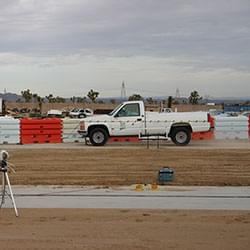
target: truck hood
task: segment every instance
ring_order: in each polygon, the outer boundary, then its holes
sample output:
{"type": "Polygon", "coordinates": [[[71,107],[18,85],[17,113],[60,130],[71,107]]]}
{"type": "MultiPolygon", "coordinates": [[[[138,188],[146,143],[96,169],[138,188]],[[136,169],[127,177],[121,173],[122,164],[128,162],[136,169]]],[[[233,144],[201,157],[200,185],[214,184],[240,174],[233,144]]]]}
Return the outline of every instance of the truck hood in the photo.
{"type": "Polygon", "coordinates": [[[94,115],[92,116],[91,116],[81,119],[82,121],[91,122],[98,122],[111,121],[113,117],[108,115],[94,115]]]}

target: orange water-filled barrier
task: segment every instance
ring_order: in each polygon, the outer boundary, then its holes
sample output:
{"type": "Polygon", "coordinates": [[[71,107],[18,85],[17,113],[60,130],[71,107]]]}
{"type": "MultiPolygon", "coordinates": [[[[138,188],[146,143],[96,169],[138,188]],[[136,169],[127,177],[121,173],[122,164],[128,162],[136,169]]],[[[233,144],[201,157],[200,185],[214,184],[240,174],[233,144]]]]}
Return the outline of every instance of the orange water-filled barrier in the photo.
{"type": "Polygon", "coordinates": [[[61,119],[55,118],[35,119],[31,119],[23,118],[25,119],[21,119],[20,126],[20,140],[21,144],[43,143],[61,143],[62,141],[62,123],[61,119]]]}
{"type": "Polygon", "coordinates": [[[209,131],[205,132],[193,132],[192,135],[192,140],[210,140],[214,139],[214,132],[212,131],[209,131]]]}

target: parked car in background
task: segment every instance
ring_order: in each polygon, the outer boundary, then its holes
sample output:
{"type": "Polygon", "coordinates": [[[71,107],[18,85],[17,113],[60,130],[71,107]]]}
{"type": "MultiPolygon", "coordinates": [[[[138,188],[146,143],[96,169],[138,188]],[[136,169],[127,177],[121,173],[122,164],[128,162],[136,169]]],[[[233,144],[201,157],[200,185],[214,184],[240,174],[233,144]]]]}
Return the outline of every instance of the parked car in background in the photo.
{"type": "Polygon", "coordinates": [[[84,118],[88,116],[92,116],[93,114],[93,110],[87,108],[83,109],[76,108],[72,109],[69,113],[69,117],[74,118],[84,118]]]}
{"type": "Polygon", "coordinates": [[[250,111],[246,111],[241,114],[242,115],[248,117],[250,117],[250,111]]]}
{"type": "Polygon", "coordinates": [[[169,113],[173,112],[171,108],[163,108],[159,111],[162,113],[169,113]]]}
{"type": "Polygon", "coordinates": [[[49,110],[47,113],[47,117],[51,117],[52,119],[52,117],[61,118],[63,117],[63,111],[59,110],[51,109],[53,110],[49,110]]]}

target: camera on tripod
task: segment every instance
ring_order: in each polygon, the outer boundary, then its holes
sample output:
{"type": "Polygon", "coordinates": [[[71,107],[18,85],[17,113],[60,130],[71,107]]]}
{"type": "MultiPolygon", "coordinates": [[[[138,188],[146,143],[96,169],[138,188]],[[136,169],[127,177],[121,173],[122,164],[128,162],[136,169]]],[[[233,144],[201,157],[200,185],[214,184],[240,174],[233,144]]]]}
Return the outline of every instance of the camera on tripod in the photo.
{"type": "Polygon", "coordinates": [[[10,166],[14,164],[12,164],[8,162],[9,155],[7,151],[3,150],[1,150],[0,153],[0,172],[2,172],[2,191],[0,192],[2,195],[0,205],[0,210],[5,202],[5,197],[6,195],[10,197],[15,210],[16,217],[18,217],[18,211],[15,202],[11,187],[10,182],[8,175],[8,166],[15,174],[15,170],[10,166]],[[7,193],[6,189],[6,185],[7,185],[9,189],[9,193],[7,193]]]}
{"type": "Polygon", "coordinates": [[[1,171],[7,171],[8,165],[7,161],[9,157],[9,155],[7,151],[3,150],[1,150],[0,153],[0,162],[1,166],[0,167],[1,167],[1,171]]]}

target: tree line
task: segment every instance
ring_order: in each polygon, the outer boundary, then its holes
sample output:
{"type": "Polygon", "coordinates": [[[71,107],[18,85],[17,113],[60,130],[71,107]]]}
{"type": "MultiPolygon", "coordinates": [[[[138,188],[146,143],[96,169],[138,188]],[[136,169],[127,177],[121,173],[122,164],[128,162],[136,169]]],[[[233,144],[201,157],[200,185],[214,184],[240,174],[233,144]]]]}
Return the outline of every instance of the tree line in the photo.
{"type": "MultiPolygon", "coordinates": [[[[203,98],[199,95],[198,91],[195,90],[191,92],[189,97],[188,98],[188,103],[193,105],[198,104],[202,99],[203,98]]],[[[180,104],[180,102],[177,97],[177,99],[175,99],[171,96],[169,96],[167,100],[168,107],[171,107],[173,103],[174,104],[180,104]]],[[[132,94],[128,99],[129,101],[136,100],[144,100],[144,99],[141,95],[137,94],[132,94]]],[[[153,104],[157,102],[157,100],[155,100],[151,97],[147,97],[149,98],[146,98],[146,102],[150,104],[153,104]]],[[[187,102],[182,103],[185,104],[187,104],[187,102]]]]}
{"type": "MultiPolygon", "coordinates": [[[[32,93],[30,89],[26,89],[26,90],[21,91],[22,98],[23,98],[25,102],[29,103],[30,102],[34,102],[39,104],[40,107],[44,102],[52,103],[65,103],[66,99],[62,97],[58,96],[53,96],[53,94],[49,94],[46,96],[42,97],[36,93],[32,93]]],[[[89,101],[89,99],[92,103],[96,103],[98,97],[100,93],[99,92],[92,89],[87,93],[87,95],[82,97],[76,96],[71,97],[70,100],[73,103],[85,103],[89,101]]],[[[190,93],[190,95],[188,98],[188,103],[193,104],[194,105],[199,103],[202,99],[203,98],[199,95],[198,91],[195,90],[190,93]]],[[[177,99],[175,99],[171,96],[169,96],[167,102],[169,108],[173,104],[180,104],[180,101],[177,99]]],[[[137,100],[145,100],[140,94],[134,94],[128,97],[129,102],[130,101],[137,100]]],[[[149,97],[145,99],[148,104],[156,104],[159,102],[151,97],[149,97]]],[[[110,99],[110,102],[114,104],[117,101],[114,99],[110,99]]],[[[187,102],[181,102],[186,104],[187,104],[187,102]]],[[[21,102],[21,99],[17,101],[21,102]]],[[[100,100],[99,103],[101,102],[100,100]]]]}
{"type": "MultiPolygon", "coordinates": [[[[65,103],[67,99],[59,96],[54,97],[51,93],[46,96],[42,97],[36,93],[32,93],[30,89],[26,89],[26,90],[21,91],[21,95],[25,102],[29,103],[31,102],[42,103],[46,102],[51,103],[65,103]]],[[[82,97],[78,97],[74,96],[70,98],[70,101],[74,103],[83,103],[87,101],[88,99],[95,103],[98,96],[99,96],[99,92],[95,91],[92,88],[87,94],[87,96],[82,97]]],[[[19,99],[18,102],[21,102],[21,99],[19,99]]]]}

